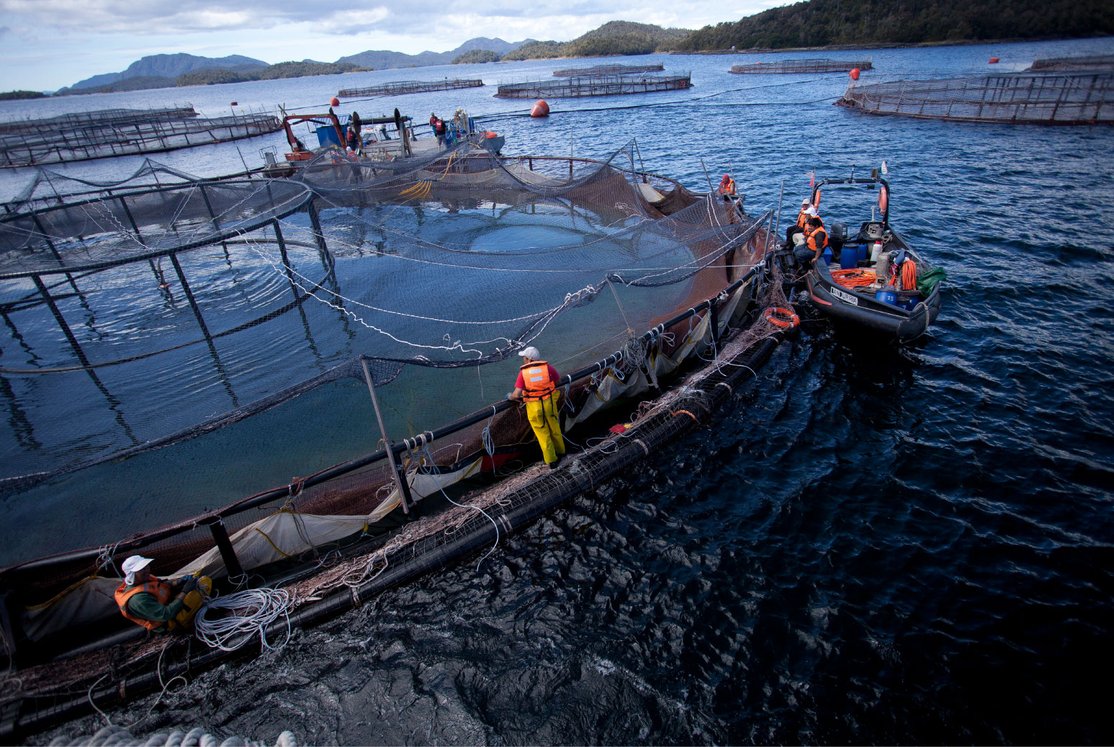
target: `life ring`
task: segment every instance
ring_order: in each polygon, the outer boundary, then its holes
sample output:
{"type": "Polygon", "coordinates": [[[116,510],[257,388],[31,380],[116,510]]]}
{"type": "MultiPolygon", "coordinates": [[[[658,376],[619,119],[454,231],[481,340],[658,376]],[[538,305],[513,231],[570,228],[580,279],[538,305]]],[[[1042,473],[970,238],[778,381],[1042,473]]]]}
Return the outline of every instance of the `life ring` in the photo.
{"type": "Polygon", "coordinates": [[[790,309],[782,307],[771,307],[766,310],[764,317],[767,322],[776,327],[783,329],[792,329],[797,327],[800,323],[799,316],[790,309]]]}

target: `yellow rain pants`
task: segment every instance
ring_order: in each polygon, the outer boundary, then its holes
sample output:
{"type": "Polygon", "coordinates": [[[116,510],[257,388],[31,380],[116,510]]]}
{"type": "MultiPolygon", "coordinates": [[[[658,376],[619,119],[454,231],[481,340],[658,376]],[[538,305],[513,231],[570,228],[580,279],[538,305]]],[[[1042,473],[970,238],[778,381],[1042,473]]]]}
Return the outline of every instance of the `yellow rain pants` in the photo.
{"type": "Polygon", "coordinates": [[[560,394],[560,390],[555,390],[548,396],[539,400],[531,400],[526,402],[526,416],[541,447],[544,461],[548,464],[554,464],[566,451],[564,442],[561,432],[557,408],[560,394]]]}

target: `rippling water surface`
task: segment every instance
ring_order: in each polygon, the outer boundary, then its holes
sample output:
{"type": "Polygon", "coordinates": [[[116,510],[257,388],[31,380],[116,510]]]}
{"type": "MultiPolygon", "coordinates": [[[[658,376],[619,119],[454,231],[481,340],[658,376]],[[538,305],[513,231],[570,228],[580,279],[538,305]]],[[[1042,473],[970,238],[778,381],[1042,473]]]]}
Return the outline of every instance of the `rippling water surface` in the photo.
{"type": "MultiPolygon", "coordinates": [[[[491,99],[492,87],[392,100],[416,115],[464,106],[507,137],[506,153],[605,155],[635,137],[646,168],[703,189],[726,170],[736,177],[751,212],[800,202],[813,169],[821,178],[889,162],[894,225],[950,274],[940,320],[929,336],[904,353],[834,337],[823,323],[810,323],[708,427],[621,478],[576,498],[490,552],[369,601],[360,610],[296,635],[284,649],[213,671],[109,715],[138,734],[200,724],[215,733],[269,741],[288,728],[304,743],[1087,743],[1113,742],[1106,682],[1114,627],[1114,445],[1111,397],[1114,249],[1106,214],[1114,187],[1114,128],[978,125],[863,116],[831,105],[848,80],[842,76],[731,76],[734,57],[661,57],[668,71],[692,70],[695,88],[685,93],[550,102],[555,114],[545,122],[522,117],[525,104],[491,99]]],[[[1110,40],[870,51],[876,68],[863,81],[984,73],[991,55],[1017,70],[1037,58],[1113,51],[1110,40]]],[[[262,106],[314,104],[363,78],[345,76],[185,90],[205,114],[233,99],[262,106]]],[[[564,62],[366,73],[367,80],[482,76],[488,85],[544,77],[564,62]]],[[[223,173],[256,158],[254,141],[159,158],[194,173],[223,173]]],[[[67,167],[75,173],[104,174],[134,169],[131,160],[67,167]]],[[[86,717],[37,738],[91,734],[99,721],[86,717]]],[[[42,106],[121,106],[121,97],[76,97],[42,106]]],[[[10,193],[26,176],[7,172],[0,183],[10,193]]]]}

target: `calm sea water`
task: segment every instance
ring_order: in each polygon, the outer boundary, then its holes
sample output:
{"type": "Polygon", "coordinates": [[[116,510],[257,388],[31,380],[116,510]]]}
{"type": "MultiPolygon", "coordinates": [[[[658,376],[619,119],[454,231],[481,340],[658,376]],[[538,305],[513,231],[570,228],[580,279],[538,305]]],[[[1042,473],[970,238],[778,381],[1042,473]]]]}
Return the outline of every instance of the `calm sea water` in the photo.
{"type": "MultiPolygon", "coordinates": [[[[842,176],[888,161],[892,186],[891,219],[912,243],[949,270],[941,320],[926,339],[901,354],[835,337],[820,323],[781,350],[713,424],[619,479],[571,501],[516,536],[503,538],[494,552],[397,589],[324,626],[298,632],[284,649],[216,670],[109,715],[138,735],[197,724],[216,734],[271,741],[285,728],[310,744],[789,743],[1111,743],[1106,679],[1114,630],[1114,409],[1108,375],[1112,359],[1114,244],[1104,218],[1114,187],[1114,128],[975,125],[864,116],[832,106],[848,80],[843,76],[731,76],[731,56],[663,56],[667,71],[692,70],[693,90],[654,96],[555,101],[548,121],[522,116],[530,102],[499,102],[490,87],[359,104],[362,116],[399,106],[418,120],[462,106],[507,137],[506,153],[605,155],[635,137],[646,167],[704,189],[724,171],[734,174],[751,210],[800,203],[809,175],[842,176]]],[[[396,71],[173,91],[208,115],[242,107],[314,106],[343,88],[391,80],[481,76],[489,85],[546,77],[563,62],[396,71]]],[[[1001,57],[1000,69],[1022,69],[1035,58],[1113,52],[1114,40],[868,51],[876,68],[865,81],[985,73],[989,56],[1001,57]]],[[[201,175],[261,163],[258,148],[283,141],[279,136],[163,155],[158,160],[201,175]]],[[[63,109],[166,104],[163,91],[0,105],[0,117],[41,116],[63,109]]],[[[69,173],[106,178],[133,170],[140,158],[63,167],[69,173]]],[[[90,735],[100,722],[90,716],[36,738],[90,735]]],[[[29,175],[0,173],[0,190],[13,194],[29,175]]]]}

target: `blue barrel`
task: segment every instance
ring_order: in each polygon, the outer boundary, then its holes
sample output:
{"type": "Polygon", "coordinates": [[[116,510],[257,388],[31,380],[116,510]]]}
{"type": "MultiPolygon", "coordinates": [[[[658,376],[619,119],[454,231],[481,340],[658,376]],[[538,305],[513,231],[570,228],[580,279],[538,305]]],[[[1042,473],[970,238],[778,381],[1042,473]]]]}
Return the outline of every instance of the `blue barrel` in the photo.
{"type": "Polygon", "coordinates": [[[896,305],[897,301],[897,295],[892,287],[886,287],[877,291],[875,295],[875,299],[881,302],[889,304],[896,305]]]}
{"type": "Polygon", "coordinates": [[[830,265],[832,260],[832,251],[830,247],[826,247],[823,252],[822,256],[825,263],[830,265]]]}
{"type": "Polygon", "coordinates": [[[840,259],[840,265],[841,269],[852,269],[857,267],[860,256],[858,246],[852,246],[848,245],[843,247],[840,259]]]}
{"type": "Polygon", "coordinates": [[[327,126],[321,126],[316,129],[316,133],[318,141],[321,147],[335,146],[343,148],[345,143],[340,142],[335,128],[331,125],[327,126]]]}

